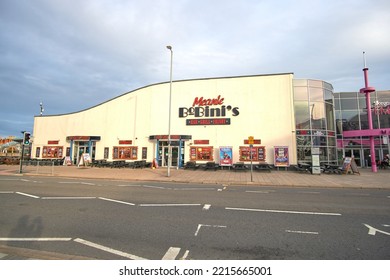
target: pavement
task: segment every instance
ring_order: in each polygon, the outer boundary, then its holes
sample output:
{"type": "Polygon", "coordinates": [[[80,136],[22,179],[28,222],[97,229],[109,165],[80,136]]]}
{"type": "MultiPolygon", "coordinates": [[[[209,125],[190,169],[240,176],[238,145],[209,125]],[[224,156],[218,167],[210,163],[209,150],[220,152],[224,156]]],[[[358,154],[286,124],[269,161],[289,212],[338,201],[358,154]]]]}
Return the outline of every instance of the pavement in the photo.
{"type": "MultiPolygon", "coordinates": [[[[0,176],[5,175],[18,177],[29,176],[39,176],[58,177],[80,179],[98,179],[113,180],[136,181],[150,181],[207,184],[238,185],[243,185],[256,187],[269,186],[298,187],[302,187],[349,188],[390,189],[390,169],[380,169],[377,173],[373,173],[370,168],[358,168],[359,173],[345,174],[327,174],[315,175],[308,173],[301,173],[296,171],[274,170],[270,172],[262,171],[253,171],[252,176],[250,171],[238,171],[228,170],[206,171],[201,169],[195,170],[187,170],[171,168],[169,177],[168,178],[166,168],[151,169],[106,168],[67,166],[24,166],[21,173],[19,173],[20,167],[16,165],[0,165],[0,176]]],[[[83,259],[82,257],[64,255],[47,252],[36,251],[22,248],[13,248],[0,245],[0,260],[53,260],[60,259],[64,260],[83,259]]]]}
{"type": "Polygon", "coordinates": [[[43,176],[94,179],[105,179],[131,181],[150,181],[169,182],[188,183],[211,184],[236,185],[267,186],[300,187],[322,187],[361,188],[390,189],[390,169],[379,169],[377,173],[373,173],[370,168],[358,168],[359,173],[341,174],[327,174],[315,175],[308,173],[303,173],[296,171],[289,171],[273,169],[271,172],[263,171],[255,171],[251,174],[250,170],[243,171],[223,170],[188,170],[171,168],[169,178],[167,175],[167,168],[159,168],[155,169],[147,168],[140,169],[118,168],[81,167],[73,166],[23,166],[22,174],[19,173],[19,166],[15,165],[0,165],[0,175],[29,176],[43,176]]]}

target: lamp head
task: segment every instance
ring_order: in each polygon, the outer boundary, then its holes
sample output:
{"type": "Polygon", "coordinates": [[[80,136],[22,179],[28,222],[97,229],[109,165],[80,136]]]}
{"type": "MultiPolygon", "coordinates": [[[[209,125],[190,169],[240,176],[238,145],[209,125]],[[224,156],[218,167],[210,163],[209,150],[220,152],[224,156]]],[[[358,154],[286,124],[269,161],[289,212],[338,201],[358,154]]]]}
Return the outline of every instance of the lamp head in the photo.
{"type": "Polygon", "coordinates": [[[169,46],[166,46],[167,49],[172,50],[172,47],[168,45],[169,46]]]}

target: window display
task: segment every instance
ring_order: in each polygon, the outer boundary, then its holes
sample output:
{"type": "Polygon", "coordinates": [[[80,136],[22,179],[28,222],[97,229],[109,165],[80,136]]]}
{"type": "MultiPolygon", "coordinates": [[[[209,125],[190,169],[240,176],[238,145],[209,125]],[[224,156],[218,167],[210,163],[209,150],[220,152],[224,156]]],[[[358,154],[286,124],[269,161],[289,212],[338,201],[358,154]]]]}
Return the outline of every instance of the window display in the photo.
{"type": "Polygon", "coordinates": [[[44,146],[43,149],[42,154],[42,158],[62,158],[63,156],[63,146],[44,146]]]}
{"type": "Polygon", "coordinates": [[[122,147],[115,146],[117,147],[113,147],[113,159],[133,160],[137,160],[138,148],[139,147],[131,146],[120,146],[122,147]]]}
{"type": "Polygon", "coordinates": [[[208,161],[212,161],[213,159],[213,146],[199,146],[195,147],[194,146],[190,147],[190,160],[195,161],[201,161],[203,160],[208,161]]]}
{"type": "Polygon", "coordinates": [[[252,150],[252,161],[265,161],[266,159],[266,151],[264,146],[254,146],[251,148],[248,146],[240,146],[239,149],[240,157],[240,161],[250,161],[251,159],[250,150],[252,150]]]}

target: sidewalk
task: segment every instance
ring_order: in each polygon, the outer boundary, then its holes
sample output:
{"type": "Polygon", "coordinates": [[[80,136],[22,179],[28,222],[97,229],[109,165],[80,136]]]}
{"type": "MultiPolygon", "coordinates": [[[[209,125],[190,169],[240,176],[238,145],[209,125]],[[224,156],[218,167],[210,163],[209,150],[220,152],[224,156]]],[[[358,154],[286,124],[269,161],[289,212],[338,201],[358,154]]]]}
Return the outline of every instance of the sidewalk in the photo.
{"type": "Polygon", "coordinates": [[[373,188],[390,189],[390,169],[380,170],[376,173],[371,172],[371,169],[359,168],[360,174],[348,174],[344,175],[330,174],[313,175],[308,173],[301,173],[294,171],[282,171],[272,170],[272,172],[258,171],[253,171],[253,179],[251,182],[251,171],[245,171],[219,170],[218,171],[190,170],[175,169],[171,168],[170,177],[167,177],[167,168],[152,169],[148,168],[142,169],[108,168],[98,168],[70,166],[23,166],[23,174],[19,174],[19,166],[11,165],[0,165],[0,175],[12,175],[19,176],[28,175],[62,177],[93,179],[107,179],[133,181],[154,181],[209,184],[239,185],[240,184],[258,186],[280,186],[303,187],[330,187],[373,188]]]}

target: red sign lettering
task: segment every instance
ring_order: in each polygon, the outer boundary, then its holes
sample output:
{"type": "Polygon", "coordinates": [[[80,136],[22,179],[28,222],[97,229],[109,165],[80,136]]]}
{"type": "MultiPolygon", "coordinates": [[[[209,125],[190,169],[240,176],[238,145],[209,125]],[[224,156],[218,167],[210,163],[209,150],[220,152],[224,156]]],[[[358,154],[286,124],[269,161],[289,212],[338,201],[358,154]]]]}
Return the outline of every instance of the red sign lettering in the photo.
{"type": "Polygon", "coordinates": [[[193,103],[192,107],[199,106],[209,106],[218,105],[222,105],[224,101],[224,98],[221,98],[221,95],[218,95],[218,97],[213,99],[204,99],[203,97],[197,98],[199,97],[196,97],[193,103]]]}

